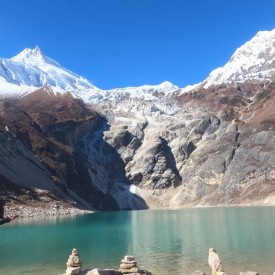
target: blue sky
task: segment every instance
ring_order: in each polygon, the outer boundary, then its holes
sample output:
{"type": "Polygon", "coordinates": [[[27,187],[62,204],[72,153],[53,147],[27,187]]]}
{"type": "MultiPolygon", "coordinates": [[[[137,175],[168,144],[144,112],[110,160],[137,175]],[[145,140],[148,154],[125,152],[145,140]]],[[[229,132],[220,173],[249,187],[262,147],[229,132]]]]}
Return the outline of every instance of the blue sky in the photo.
{"type": "Polygon", "coordinates": [[[255,35],[259,30],[270,30],[275,28],[275,0],[269,0],[23,0],[0,0],[0,57],[11,57],[17,54],[25,48],[33,48],[38,44],[46,55],[57,61],[64,67],[90,80],[97,86],[104,89],[129,86],[137,86],[145,84],[158,84],[164,81],[169,81],[181,87],[202,81],[214,69],[225,64],[236,49],[255,35]]]}

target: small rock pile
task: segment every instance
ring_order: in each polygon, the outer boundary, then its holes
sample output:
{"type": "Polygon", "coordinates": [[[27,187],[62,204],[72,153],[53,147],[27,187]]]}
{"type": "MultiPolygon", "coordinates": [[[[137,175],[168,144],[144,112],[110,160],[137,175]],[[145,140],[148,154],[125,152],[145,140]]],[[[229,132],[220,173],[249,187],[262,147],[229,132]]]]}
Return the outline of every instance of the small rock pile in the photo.
{"type": "Polygon", "coordinates": [[[66,265],[67,265],[66,274],[70,275],[79,274],[80,274],[82,266],[82,264],[80,260],[80,258],[78,254],[77,249],[74,248],[72,251],[71,255],[70,255],[66,265]]]}
{"type": "Polygon", "coordinates": [[[119,270],[122,274],[135,274],[139,272],[139,269],[136,262],[134,257],[132,256],[128,256],[126,255],[121,261],[120,267],[119,270]]]}

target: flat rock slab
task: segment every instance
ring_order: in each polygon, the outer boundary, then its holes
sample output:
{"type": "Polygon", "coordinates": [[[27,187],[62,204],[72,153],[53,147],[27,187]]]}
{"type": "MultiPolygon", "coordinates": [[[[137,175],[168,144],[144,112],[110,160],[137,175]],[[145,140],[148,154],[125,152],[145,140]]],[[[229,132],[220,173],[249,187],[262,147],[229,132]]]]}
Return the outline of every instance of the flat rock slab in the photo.
{"type": "Polygon", "coordinates": [[[207,275],[205,273],[199,270],[196,271],[190,274],[191,275],[207,275]]]}
{"type": "Polygon", "coordinates": [[[66,274],[67,275],[71,275],[80,274],[81,268],[79,267],[67,267],[65,275],[66,274]]]}
{"type": "Polygon", "coordinates": [[[240,272],[240,275],[259,275],[259,273],[254,271],[248,271],[244,272],[240,272]]]}
{"type": "Polygon", "coordinates": [[[94,269],[85,274],[88,275],[122,275],[122,273],[118,271],[111,269],[94,269]]]}

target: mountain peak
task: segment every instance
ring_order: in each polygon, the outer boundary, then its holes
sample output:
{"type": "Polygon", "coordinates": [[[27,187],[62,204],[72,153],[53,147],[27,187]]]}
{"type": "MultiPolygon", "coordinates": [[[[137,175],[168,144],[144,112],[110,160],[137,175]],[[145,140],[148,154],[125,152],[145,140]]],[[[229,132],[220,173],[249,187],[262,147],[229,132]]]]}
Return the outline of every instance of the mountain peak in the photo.
{"type": "Polygon", "coordinates": [[[55,61],[51,59],[44,55],[44,54],[39,46],[36,46],[34,49],[26,48],[21,52],[17,55],[11,58],[11,60],[25,64],[32,65],[41,64],[45,63],[50,64],[59,67],[61,66],[55,61]]]}
{"type": "Polygon", "coordinates": [[[31,50],[32,54],[36,56],[43,57],[44,57],[44,55],[39,46],[38,45],[33,49],[31,50]]]}
{"type": "Polygon", "coordinates": [[[166,81],[162,82],[162,83],[157,86],[159,87],[169,89],[176,89],[180,88],[178,87],[169,81],[166,81]]]}
{"type": "Polygon", "coordinates": [[[218,68],[211,72],[206,81],[208,86],[215,84],[222,83],[239,82],[243,82],[246,80],[263,80],[270,79],[275,73],[275,29],[269,31],[261,31],[256,34],[251,40],[247,42],[236,50],[228,62],[222,67],[218,68]]]}
{"type": "Polygon", "coordinates": [[[34,49],[26,48],[21,52],[19,54],[12,58],[12,60],[19,62],[23,61],[27,59],[33,58],[37,58],[43,60],[45,59],[45,55],[44,55],[38,45],[34,49]]]}
{"type": "Polygon", "coordinates": [[[32,49],[28,48],[25,49],[17,55],[10,59],[0,59],[0,80],[3,79],[3,81],[9,83],[17,85],[40,87],[47,85],[59,88],[64,90],[71,91],[81,89],[87,89],[94,88],[94,85],[84,78],[64,68],[60,65],[54,60],[44,55],[42,51],[39,46],[32,49]]]}

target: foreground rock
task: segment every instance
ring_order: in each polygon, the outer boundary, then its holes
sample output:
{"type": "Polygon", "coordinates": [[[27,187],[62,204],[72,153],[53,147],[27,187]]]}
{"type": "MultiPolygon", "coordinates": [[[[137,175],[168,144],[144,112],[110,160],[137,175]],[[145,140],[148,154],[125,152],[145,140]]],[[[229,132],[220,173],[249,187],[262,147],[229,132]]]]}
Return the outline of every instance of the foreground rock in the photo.
{"type": "Polygon", "coordinates": [[[94,269],[90,271],[87,271],[89,272],[85,274],[87,275],[121,275],[122,273],[118,271],[111,269],[94,269]]]}
{"type": "MultiPolygon", "coordinates": [[[[119,270],[111,269],[98,269],[98,268],[82,270],[82,263],[78,254],[77,249],[74,248],[66,264],[67,267],[65,275],[72,275],[76,274],[83,275],[125,275],[123,274],[132,275],[154,275],[150,272],[145,270],[140,270],[135,260],[134,256],[126,255],[121,261],[120,265],[119,270]]],[[[209,251],[208,261],[213,275],[227,275],[222,268],[221,262],[217,253],[214,248],[210,248],[209,251]]],[[[259,273],[254,271],[248,271],[244,272],[240,272],[240,275],[259,275],[259,273]]],[[[200,269],[188,275],[207,275],[203,272],[200,269]]]]}
{"type": "Polygon", "coordinates": [[[207,275],[205,273],[199,270],[196,271],[190,274],[191,275],[207,275]]]}
{"type": "Polygon", "coordinates": [[[221,261],[215,249],[214,248],[210,248],[209,251],[208,262],[212,272],[212,275],[226,275],[226,274],[223,270],[222,266],[221,261]]]}
{"type": "Polygon", "coordinates": [[[76,249],[74,248],[72,251],[71,255],[70,255],[66,265],[67,265],[66,274],[71,275],[76,274],[80,274],[82,266],[82,264],[80,260],[80,258],[76,249]]]}
{"type": "Polygon", "coordinates": [[[121,272],[121,274],[136,275],[143,275],[141,274],[147,275],[151,275],[153,274],[149,272],[144,270],[140,270],[137,265],[137,263],[135,260],[134,256],[131,256],[127,255],[121,260],[120,269],[119,267],[119,272],[121,272]]]}
{"type": "Polygon", "coordinates": [[[139,272],[139,268],[138,267],[134,257],[132,256],[125,256],[124,259],[122,259],[119,270],[122,274],[133,274],[139,272]]]}
{"type": "Polygon", "coordinates": [[[72,275],[76,274],[87,275],[121,275],[125,274],[132,275],[154,275],[150,272],[145,270],[139,270],[139,269],[136,262],[134,257],[132,256],[125,256],[121,262],[121,263],[120,267],[118,271],[113,269],[100,269],[96,268],[94,269],[90,269],[82,271],[82,263],[78,254],[77,249],[74,248],[66,264],[67,267],[66,272],[64,275],[72,275]]]}

